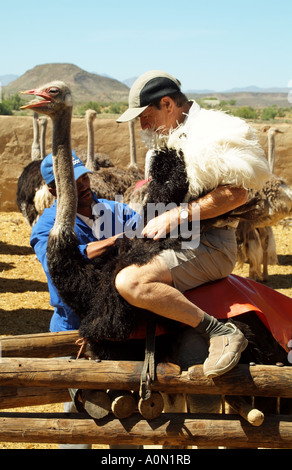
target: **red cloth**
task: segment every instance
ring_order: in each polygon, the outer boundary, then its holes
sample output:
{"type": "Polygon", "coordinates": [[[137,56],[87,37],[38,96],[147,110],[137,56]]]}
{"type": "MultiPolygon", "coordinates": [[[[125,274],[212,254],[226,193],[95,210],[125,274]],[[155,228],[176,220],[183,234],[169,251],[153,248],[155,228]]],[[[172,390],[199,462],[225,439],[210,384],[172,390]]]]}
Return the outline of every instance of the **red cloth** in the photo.
{"type": "Polygon", "coordinates": [[[136,191],[145,184],[149,181],[149,177],[148,179],[141,180],[136,183],[135,187],[135,191],[136,191]]]}
{"type": "Polygon", "coordinates": [[[185,296],[192,302],[207,313],[219,319],[230,318],[251,311],[255,311],[277,341],[288,351],[287,345],[292,336],[292,299],[264,285],[248,279],[232,274],[226,278],[204,285],[186,292],[185,296]]]}
{"type": "MultiPolygon", "coordinates": [[[[292,336],[292,299],[264,285],[248,279],[232,274],[226,278],[196,288],[185,292],[185,296],[192,302],[207,313],[218,319],[224,319],[229,318],[252,311],[255,311],[261,320],[269,330],[282,347],[288,351],[287,345],[292,336]]],[[[144,324],[136,328],[132,333],[130,339],[140,339],[146,337],[146,325],[144,324]]],[[[166,331],[162,325],[157,324],[156,335],[164,334],[166,331]]]]}

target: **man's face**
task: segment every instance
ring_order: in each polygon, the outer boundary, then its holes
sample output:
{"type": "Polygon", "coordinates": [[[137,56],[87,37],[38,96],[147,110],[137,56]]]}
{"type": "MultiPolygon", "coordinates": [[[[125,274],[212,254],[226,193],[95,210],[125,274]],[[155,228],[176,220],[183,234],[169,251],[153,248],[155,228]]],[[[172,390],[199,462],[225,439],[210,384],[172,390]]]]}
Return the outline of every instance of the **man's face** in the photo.
{"type": "Polygon", "coordinates": [[[183,123],[186,113],[189,111],[191,104],[187,102],[183,106],[178,106],[174,100],[170,97],[166,96],[160,99],[160,109],[153,105],[149,105],[139,116],[140,120],[140,124],[143,132],[147,130],[161,133],[161,134],[169,132],[172,129],[176,129],[179,124],[183,123]]]}
{"type": "Polygon", "coordinates": [[[147,129],[156,131],[160,128],[166,128],[167,122],[167,113],[165,112],[165,108],[157,109],[155,106],[151,105],[142,112],[143,113],[139,116],[140,118],[140,123],[142,130],[146,130],[147,129]]]}
{"type": "Polygon", "coordinates": [[[79,208],[90,207],[93,201],[93,197],[90,185],[90,181],[88,173],[86,173],[82,175],[76,180],[77,193],[78,197],[77,210],[77,212],[79,208]]]}

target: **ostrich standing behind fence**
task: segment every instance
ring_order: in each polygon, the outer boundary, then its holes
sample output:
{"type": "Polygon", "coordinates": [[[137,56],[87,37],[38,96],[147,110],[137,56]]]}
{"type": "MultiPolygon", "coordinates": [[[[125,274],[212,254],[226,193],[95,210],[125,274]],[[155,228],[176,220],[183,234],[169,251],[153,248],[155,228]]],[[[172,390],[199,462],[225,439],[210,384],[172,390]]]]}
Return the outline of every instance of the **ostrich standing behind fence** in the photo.
{"type": "MultiPolygon", "coordinates": [[[[283,178],[273,175],[260,191],[249,191],[249,203],[250,207],[242,217],[237,230],[238,250],[238,261],[241,266],[248,259],[250,264],[249,273],[250,278],[266,281],[268,278],[268,264],[277,264],[276,245],[272,228],[283,219],[291,216],[292,212],[292,190],[287,184],[283,178]],[[263,265],[263,272],[260,266],[263,265]]],[[[273,172],[275,161],[275,137],[277,133],[282,133],[279,129],[273,128],[268,129],[268,159],[271,172],[273,172]]]]}
{"type": "Polygon", "coordinates": [[[20,211],[30,226],[33,226],[45,208],[50,206],[53,202],[54,198],[49,192],[47,186],[44,181],[41,174],[40,167],[42,160],[46,154],[45,145],[46,139],[47,117],[45,116],[38,117],[38,113],[34,112],[33,119],[33,140],[31,157],[32,161],[25,167],[20,176],[17,183],[17,204],[20,211]]]}

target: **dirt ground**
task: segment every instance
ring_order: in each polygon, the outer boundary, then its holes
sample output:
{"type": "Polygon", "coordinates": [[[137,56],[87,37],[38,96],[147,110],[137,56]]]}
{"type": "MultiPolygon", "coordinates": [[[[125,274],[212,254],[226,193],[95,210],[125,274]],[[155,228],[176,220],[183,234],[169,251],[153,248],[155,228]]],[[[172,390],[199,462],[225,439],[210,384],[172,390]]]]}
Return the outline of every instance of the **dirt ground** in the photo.
{"type": "MultiPolygon", "coordinates": [[[[29,244],[29,239],[31,230],[24,220],[21,214],[17,212],[0,212],[0,225],[1,229],[0,242],[0,276],[1,280],[0,287],[0,336],[15,335],[48,332],[50,320],[53,310],[49,304],[49,297],[45,275],[29,244]]],[[[274,228],[279,264],[269,267],[269,278],[267,285],[292,298],[292,237],[291,226],[280,224],[274,228]]],[[[58,444],[0,443],[0,449],[58,449],[58,444]]],[[[63,412],[62,404],[51,405],[20,408],[6,411],[41,412],[63,412]]],[[[248,276],[248,266],[246,263],[240,270],[237,266],[234,272],[242,276],[248,276]]],[[[93,448],[101,448],[97,445],[93,448]]]]}

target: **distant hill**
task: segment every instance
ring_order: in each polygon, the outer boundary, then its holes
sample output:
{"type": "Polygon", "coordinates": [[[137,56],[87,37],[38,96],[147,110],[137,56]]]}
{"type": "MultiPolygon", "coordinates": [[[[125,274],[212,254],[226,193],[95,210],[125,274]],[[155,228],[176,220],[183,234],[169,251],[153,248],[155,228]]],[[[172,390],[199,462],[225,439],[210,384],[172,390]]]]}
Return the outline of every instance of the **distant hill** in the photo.
{"type": "Polygon", "coordinates": [[[255,86],[246,86],[248,87],[238,88],[234,88],[227,90],[223,91],[226,93],[242,92],[261,93],[284,93],[289,94],[287,93],[291,90],[289,88],[285,87],[278,87],[262,88],[255,86]]]}
{"type": "Polygon", "coordinates": [[[108,102],[128,101],[129,88],[124,84],[114,79],[85,71],[73,64],[59,63],[49,64],[38,65],[24,73],[24,74],[4,87],[4,92],[6,96],[12,95],[21,91],[43,85],[53,80],[61,80],[67,83],[71,89],[75,103],[91,101],[108,102]]]}
{"type": "MultiPolygon", "coordinates": [[[[194,90],[196,89],[185,90],[184,92],[188,94],[197,94],[228,93],[226,94],[233,93],[284,93],[288,94],[290,90],[290,88],[286,87],[281,87],[283,88],[278,87],[262,88],[256,86],[252,86],[232,88],[227,90],[217,91],[209,89],[203,90],[194,90]]],[[[122,83],[126,83],[125,81],[122,83]]]]}
{"type": "MultiPolygon", "coordinates": [[[[137,77],[128,78],[122,82],[105,75],[87,72],[75,65],[63,63],[48,64],[38,65],[29,70],[19,77],[11,75],[3,75],[0,78],[5,96],[17,93],[21,91],[42,85],[55,79],[63,80],[69,85],[72,91],[75,103],[81,103],[90,101],[109,102],[128,101],[128,97],[129,89],[137,77]]],[[[288,98],[289,88],[261,88],[254,86],[249,86],[244,88],[235,88],[221,92],[217,92],[213,90],[183,90],[186,95],[190,98],[199,99],[209,97],[214,97],[221,101],[228,101],[232,99],[236,100],[236,106],[244,106],[261,107],[276,105],[280,107],[292,107],[292,103],[288,103],[288,98]]]]}
{"type": "Polygon", "coordinates": [[[264,107],[276,105],[276,106],[285,108],[292,107],[292,103],[288,103],[288,91],[284,93],[280,92],[246,92],[242,91],[234,92],[226,92],[222,93],[216,92],[208,92],[202,93],[189,91],[185,94],[190,98],[192,98],[196,100],[204,98],[216,98],[220,101],[224,101],[235,100],[237,106],[247,106],[263,108],[264,107]]]}
{"type": "MultiPolygon", "coordinates": [[[[236,105],[240,106],[263,107],[275,105],[279,107],[291,107],[292,104],[288,102],[288,94],[290,90],[289,88],[260,88],[256,86],[249,86],[241,88],[235,88],[224,91],[218,92],[209,89],[193,90],[182,90],[189,98],[200,99],[210,97],[214,97],[221,101],[228,101],[232,99],[236,100],[236,105]]],[[[139,77],[134,77],[123,80],[123,83],[130,88],[134,82],[139,77]]]]}
{"type": "Polygon", "coordinates": [[[123,80],[123,82],[121,83],[123,83],[130,88],[131,88],[134,83],[137,79],[139,77],[133,77],[123,80]]]}
{"type": "Polygon", "coordinates": [[[11,74],[8,74],[0,76],[0,83],[3,87],[7,85],[11,82],[17,79],[18,77],[18,75],[11,74]]]}

